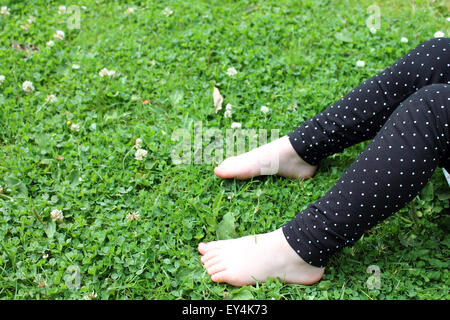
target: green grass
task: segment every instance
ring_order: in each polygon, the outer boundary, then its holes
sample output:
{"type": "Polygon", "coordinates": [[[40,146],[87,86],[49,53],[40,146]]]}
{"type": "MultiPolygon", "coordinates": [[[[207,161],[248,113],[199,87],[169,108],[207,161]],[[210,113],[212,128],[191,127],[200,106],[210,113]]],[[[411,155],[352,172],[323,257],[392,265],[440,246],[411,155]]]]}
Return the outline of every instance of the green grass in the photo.
{"type": "Polygon", "coordinates": [[[280,299],[449,299],[449,192],[441,170],[437,170],[428,187],[405,208],[368,232],[352,247],[333,257],[321,282],[315,286],[286,285],[274,279],[262,284],[241,288],[212,283],[203,269],[196,248],[199,241],[213,240],[224,216],[229,213],[238,236],[269,231],[279,227],[327,191],[364,148],[366,142],[324,160],[316,177],[304,182],[272,177],[243,181],[223,181],[214,176],[210,164],[173,165],[170,153],[178,141],[171,141],[172,131],[181,128],[192,129],[194,121],[202,121],[204,128],[228,129],[233,121],[242,123],[243,128],[279,129],[282,136],[336,100],[364,80],[380,71],[439,30],[450,34],[450,9],[447,0],[380,1],[381,27],[374,35],[365,24],[372,1],[305,0],[301,1],[258,0],[230,1],[78,1],[87,8],[81,10],[80,29],[69,29],[66,21],[72,14],[58,15],[58,6],[66,3],[54,1],[3,1],[11,10],[10,16],[0,15],[0,74],[6,77],[0,88],[0,211],[0,299],[82,299],[95,290],[98,299],[227,299],[231,298],[280,299]],[[231,103],[234,107],[232,120],[214,112],[212,89],[217,86],[224,97],[224,104],[231,103]],[[366,272],[371,264],[380,267],[380,289],[370,289],[366,282],[373,274],[366,272]],[[134,141],[140,137],[149,156],[141,162],[134,159],[134,141]],[[10,46],[12,42],[37,46],[39,52],[15,50],[10,46]],[[49,217],[53,209],[63,210],[64,222],[55,224],[49,217]],[[118,73],[116,78],[100,78],[98,72],[105,67],[118,73]],[[36,90],[27,94],[22,89],[22,82],[31,80],[36,90]],[[61,42],[52,38],[56,30],[63,30],[67,36],[61,42]],[[37,19],[26,31],[21,28],[31,14],[37,19]],[[129,221],[126,215],[139,210],[139,220],[129,221]],[[44,102],[48,94],[53,94],[59,99],[53,104],[44,102]],[[225,73],[230,66],[239,72],[234,78],[225,73]],[[80,131],[72,131],[66,121],[79,124],[80,131]],[[262,104],[270,107],[270,113],[264,116],[260,111],[262,104]],[[81,276],[79,290],[75,278],[77,267],[81,276]],[[357,59],[367,62],[364,68],[356,68],[357,59]],[[136,8],[132,15],[124,14],[128,6],[136,8]],[[162,13],[166,6],[174,13],[168,17],[162,13]],[[54,47],[45,47],[50,38],[56,42],[54,47]],[[345,35],[349,42],[339,40],[335,34],[345,35]],[[409,43],[400,42],[401,37],[408,37],[409,43]],[[297,111],[288,111],[295,102],[297,111]],[[81,65],[79,70],[72,69],[73,64],[81,65]]]}

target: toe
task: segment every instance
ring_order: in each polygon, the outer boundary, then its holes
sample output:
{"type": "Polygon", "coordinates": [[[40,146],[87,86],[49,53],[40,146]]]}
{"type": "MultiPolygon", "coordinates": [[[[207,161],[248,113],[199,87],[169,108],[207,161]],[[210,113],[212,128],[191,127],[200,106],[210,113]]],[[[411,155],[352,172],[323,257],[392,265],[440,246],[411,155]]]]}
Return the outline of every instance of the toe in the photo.
{"type": "Polygon", "coordinates": [[[212,257],[204,262],[203,263],[205,267],[206,268],[208,269],[209,268],[215,264],[217,264],[221,262],[221,260],[222,260],[220,256],[214,256],[216,257],[212,257]]]}
{"type": "Polygon", "coordinates": [[[217,257],[219,255],[220,251],[221,250],[215,249],[211,249],[213,250],[210,250],[203,255],[201,259],[201,262],[204,264],[211,259],[217,257]]]}
{"type": "Polygon", "coordinates": [[[198,251],[203,255],[207,253],[210,250],[218,248],[219,244],[218,241],[214,241],[210,242],[202,242],[198,244],[198,251]]]}
{"type": "Polygon", "coordinates": [[[207,243],[202,242],[198,244],[198,250],[203,256],[207,251],[208,246],[207,243]]]}
{"type": "Polygon", "coordinates": [[[211,276],[211,280],[214,282],[221,283],[226,282],[227,276],[227,275],[226,271],[220,271],[222,272],[218,272],[212,275],[211,276]]]}
{"type": "Polygon", "coordinates": [[[220,283],[227,283],[233,286],[239,287],[249,285],[254,285],[256,282],[253,278],[247,279],[239,277],[234,276],[236,275],[231,274],[229,270],[224,270],[211,275],[211,279],[213,282],[220,283]]]}
{"type": "Polygon", "coordinates": [[[210,250],[215,249],[222,247],[223,243],[227,240],[216,240],[218,241],[213,241],[205,243],[203,243],[206,252],[210,250]]]}
{"type": "Polygon", "coordinates": [[[225,179],[234,178],[237,174],[240,168],[239,161],[237,161],[238,157],[230,157],[226,159],[214,169],[214,173],[219,177],[225,179]]]}
{"type": "Polygon", "coordinates": [[[217,263],[208,268],[207,269],[208,274],[211,276],[219,272],[226,270],[226,266],[221,263],[217,263]]]}
{"type": "Polygon", "coordinates": [[[217,166],[219,167],[214,168],[214,174],[219,177],[222,178],[226,179],[227,178],[231,178],[232,176],[229,171],[230,170],[227,170],[225,166],[221,165],[217,166]]]}

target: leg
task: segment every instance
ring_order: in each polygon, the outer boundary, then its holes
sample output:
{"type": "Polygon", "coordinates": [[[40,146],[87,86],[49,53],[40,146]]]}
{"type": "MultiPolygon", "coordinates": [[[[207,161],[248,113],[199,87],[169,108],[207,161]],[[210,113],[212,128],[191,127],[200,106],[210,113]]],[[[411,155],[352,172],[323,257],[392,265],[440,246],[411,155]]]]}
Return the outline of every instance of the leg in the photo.
{"type": "Polygon", "coordinates": [[[307,263],[323,268],[331,255],[356,242],[364,232],[403,207],[412,200],[427,183],[437,166],[446,167],[450,166],[450,85],[436,84],[422,88],[399,105],[375,138],[358,158],[347,170],[338,182],[320,199],[298,215],[283,227],[284,235],[291,246],[307,263]]]}
{"type": "Polygon", "coordinates": [[[450,85],[438,84],[424,87],[409,97],[398,106],[374,139],[334,186],[322,197],[281,228],[269,233],[236,239],[199,244],[199,251],[203,255],[202,262],[214,281],[238,285],[254,284],[256,280],[265,281],[267,277],[278,277],[289,283],[310,284],[320,280],[329,257],[343,248],[356,242],[364,232],[403,207],[423,188],[432,175],[437,166],[450,167],[450,85]]]}
{"type": "Polygon", "coordinates": [[[278,163],[279,172],[273,172],[283,176],[293,178],[308,178],[314,175],[320,160],[330,155],[341,151],[348,146],[373,138],[395,108],[408,96],[426,85],[437,83],[450,83],[450,38],[437,38],[424,42],[408,53],[398,61],[377,75],[369,79],[350,92],[341,99],[291,132],[286,136],[280,139],[241,155],[227,159],[214,170],[215,174],[222,178],[232,178],[245,179],[263,174],[264,162],[278,163]]]}
{"type": "Polygon", "coordinates": [[[288,134],[293,147],[302,159],[312,165],[317,165],[321,159],[340,152],[345,148],[374,137],[390,115],[404,99],[425,86],[432,84],[450,84],[450,38],[435,38],[427,41],[419,45],[385,70],[361,84],[335,103],[288,134]]]}

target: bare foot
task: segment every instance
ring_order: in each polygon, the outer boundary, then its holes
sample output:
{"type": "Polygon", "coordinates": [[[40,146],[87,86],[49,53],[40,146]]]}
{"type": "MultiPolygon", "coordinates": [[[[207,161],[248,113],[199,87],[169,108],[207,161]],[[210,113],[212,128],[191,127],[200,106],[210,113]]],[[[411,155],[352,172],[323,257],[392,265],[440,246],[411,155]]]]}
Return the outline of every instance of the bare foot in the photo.
{"type": "Polygon", "coordinates": [[[281,228],[272,232],[263,234],[243,237],[238,239],[215,241],[207,243],[200,243],[198,249],[202,256],[201,261],[214,282],[224,282],[236,286],[252,285],[257,282],[262,282],[266,281],[267,277],[278,278],[287,283],[292,283],[308,285],[318,282],[321,278],[324,272],[324,268],[315,267],[303,261],[300,257],[290,246],[286,240],[281,228]]]}
{"type": "Polygon", "coordinates": [[[214,169],[214,173],[221,178],[225,178],[246,179],[262,175],[270,175],[277,174],[286,177],[295,179],[300,178],[306,179],[312,177],[317,170],[317,166],[313,166],[304,161],[296,152],[293,148],[287,135],[281,138],[252,150],[243,154],[225,159],[219,166],[214,169]]]}

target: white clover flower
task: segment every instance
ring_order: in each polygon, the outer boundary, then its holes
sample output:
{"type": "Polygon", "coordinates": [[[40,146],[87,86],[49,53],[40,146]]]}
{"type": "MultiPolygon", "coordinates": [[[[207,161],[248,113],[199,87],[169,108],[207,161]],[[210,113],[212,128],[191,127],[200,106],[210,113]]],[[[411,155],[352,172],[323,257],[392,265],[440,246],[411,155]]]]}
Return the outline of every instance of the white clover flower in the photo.
{"type": "Polygon", "coordinates": [[[173,14],[173,10],[169,9],[171,8],[166,7],[163,11],[162,13],[168,17],[169,16],[173,14]]]}
{"type": "Polygon", "coordinates": [[[108,70],[108,76],[111,77],[116,77],[117,73],[116,75],[116,71],[112,70],[108,70]]]}
{"type": "Polygon", "coordinates": [[[73,64],[72,67],[72,69],[76,70],[80,69],[80,65],[76,64],[73,64]]]}
{"type": "Polygon", "coordinates": [[[104,68],[100,70],[99,75],[101,77],[107,76],[108,74],[108,69],[104,68]]]}
{"type": "Polygon", "coordinates": [[[234,122],[231,124],[231,128],[234,129],[238,129],[242,127],[242,124],[237,122],[234,122]]]}
{"type": "Polygon", "coordinates": [[[59,40],[63,40],[65,37],[65,33],[61,30],[57,30],[53,36],[55,39],[59,40]]]}
{"type": "Polygon", "coordinates": [[[444,32],[440,31],[437,31],[434,35],[435,38],[444,37],[445,36],[444,32]]]}
{"type": "Polygon", "coordinates": [[[402,37],[400,41],[403,43],[408,43],[408,39],[406,37],[402,37]]]}
{"type": "Polygon", "coordinates": [[[97,294],[94,289],[92,292],[82,298],[85,300],[91,300],[97,298],[97,294]]]}
{"type": "Polygon", "coordinates": [[[47,42],[46,41],[46,46],[49,47],[53,47],[55,45],[54,41],[50,40],[47,42]]]}
{"type": "Polygon", "coordinates": [[[2,6],[0,9],[0,14],[3,15],[9,16],[10,14],[10,9],[6,6],[2,6]]]}
{"type": "Polygon", "coordinates": [[[361,60],[359,60],[356,62],[356,66],[359,67],[364,67],[365,65],[365,61],[361,60]]]}
{"type": "Polygon", "coordinates": [[[63,5],[62,5],[58,7],[58,14],[65,14],[67,10],[65,6],[63,5]]]}
{"type": "Polygon", "coordinates": [[[231,68],[228,68],[226,72],[228,76],[233,76],[237,74],[237,70],[233,67],[229,67],[231,68]]]}
{"type": "Polygon", "coordinates": [[[0,76],[0,84],[2,84],[4,82],[5,78],[5,76],[1,75],[0,76]]]}
{"type": "Polygon", "coordinates": [[[60,222],[62,221],[64,217],[62,211],[58,209],[51,210],[50,217],[53,221],[60,222]]]}
{"type": "Polygon", "coordinates": [[[135,148],[137,149],[141,149],[142,144],[142,140],[141,138],[137,138],[135,142],[135,148]]]}
{"type": "Polygon", "coordinates": [[[30,24],[35,22],[36,20],[34,16],[30,16],[27,20],[29,24],[30,22],[30,24]]]}
{"type": "Polygon", "coordinates": [[[55,95],[51,94],[47,96],[45,101],[51,104],[52,103],[56,102],[57,99],[55,95]]]}
{"type": "Polygon", "coordinates": [[[262,107],[261,105],[260,111],[265,114],[266,114],[270,111],[268,107],[263,105],[262,107]]]}
{"type": "Polygon", "coordinates": [[[138,149],[135,154],[135,158],[136,160],[141,161],[145,158],[146,158],[148,153],[147,150],[143,149],[138,149]]]}
{"type": "Polygon", "coordinates": [[[150,61],[150,65],[153,66],[157,63],[156,62],[154,59],[150,61]]]}
{"type": "Polygon", "coordinates": [[[78,124],[72,123],[70,128],[73,132],[74,131],[78,132],[80,128],[80,126],[78,124]]]}
{"type": "Polygon", "coordinates": [[[139,220],[140,218],[139,212],[137,210],[136,212],[132,212],[128,214],[127,215],[126,217],[128,221],[139,220]]]}
{"type": "Polygon", "coordinates": [[[135,9],[131,7],[130,8],[126,8],[128,9],[124,12],[129,15],[134,13],[135,9]]]}
{"type": "Polygon", "coordinates": [[[224,117],[227,118],[231,118],[232,116],[232,111],[233,107],[232,105],[228,103],[225,108],[227,110],[224,113],[224,117]]]}
{"type": "Polygon", "coordinates": [[[28,93],[34,90],[34,87],[32,82],[30,81],[24,81],[22,85],[23,90],[27,93],[28,93]]]}
{"type": "Polygon", "coordinates": [[[116,71],[112,70],[108,70],[107,68],[102,68],[104,69],[100,70],[99,75],[100,77],[104,77],[106,76],[111,77],[115,77],[116,75],[116,71]]]}

